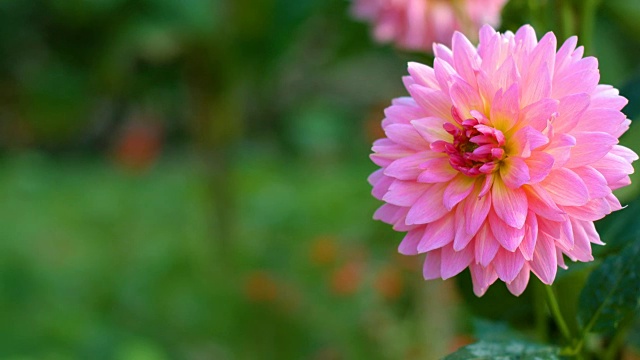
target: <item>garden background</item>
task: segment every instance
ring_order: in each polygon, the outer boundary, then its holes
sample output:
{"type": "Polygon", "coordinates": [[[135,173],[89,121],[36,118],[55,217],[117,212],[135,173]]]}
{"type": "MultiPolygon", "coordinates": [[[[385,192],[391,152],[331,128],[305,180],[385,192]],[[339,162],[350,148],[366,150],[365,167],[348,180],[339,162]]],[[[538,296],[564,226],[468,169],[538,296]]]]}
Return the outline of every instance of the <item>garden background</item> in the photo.
{"type": "MultiPolygon", "coordinates": [[[[371,196],[366,177],[377,168],[368,158],[372,141],[381,136],[380,121],[392,98],[405,95],[401,80],[409,60],[432,64],[429,55],[405,52],[372,42],[367,25],[353,20],[346,0],[35,0],[0,2],[0,344],[0,359],[111,359],[134,360],[187,359],[436,359],[496,330],[535,323],[539,337],[554,333],[553,322],[531,307],[535,284],[517,299],[499,282],[480,300],[471,293],[467,271],[455,280],[423,282],[420,258],[396,254],[401,235],[371,218],[379,203],[371,196]]],[[[552,28],[561,40],[578,33],[587,53],[599,57],[601,82],[615,85],[630,102],[624,111],[633,120],[640,114],[640,0],[593,1],[593,14],[582,14],[583,1],[541,1],[511,0],[504,10],[501,30],[514,30],[526,22],[534,25],[539,37],[552,28]]],[[[626,209],[597,224],[608,247],[595,249],[601,256],[640,234],[638,177],[633,185],[617,193],[626,209]]],[[[577,293],[594,264],[576,264],[559,272],[557,292],[577,293]]],[[[625,357],[639,358],[640,327],[630,332],[625,357]]],[[[633,124],[621,143],[640,152],[640,128],[633,124]]],[[[560,296],[564,313],[575,314],[576,299],[560,296]]]]}

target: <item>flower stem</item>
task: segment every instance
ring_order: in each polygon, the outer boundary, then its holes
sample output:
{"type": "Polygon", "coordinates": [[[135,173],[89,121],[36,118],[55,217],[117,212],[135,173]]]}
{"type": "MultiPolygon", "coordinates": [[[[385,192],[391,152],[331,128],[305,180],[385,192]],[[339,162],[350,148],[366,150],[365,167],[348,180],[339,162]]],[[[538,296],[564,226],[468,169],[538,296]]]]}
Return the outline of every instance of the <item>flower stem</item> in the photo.
{"type": "Polygon", "coordinates": [[[594,54],[593,42],[593,38],[594,26],[597,8],[599,4],[599,0],[585,0],[583,4],[580,29],[580,38],[581,42],[584,46],[588,54],[594,54]]]}
{"type": "Polygon", "coordinates": [[[572,6],[568,0],[557,0],[556,3],[556,13],[558,24],[558,30],[562,38],[565,39],[575,34],[575,15],[572,6]]]}
{"type": "Polygon", "coordinates": [[[572,337],[568,327],[562,315],[555,295],[551,286],[544,286],[545,290],[546,298],[548,306],[557,325],[561,333],[568,343],[571,343],[572,337]]]}

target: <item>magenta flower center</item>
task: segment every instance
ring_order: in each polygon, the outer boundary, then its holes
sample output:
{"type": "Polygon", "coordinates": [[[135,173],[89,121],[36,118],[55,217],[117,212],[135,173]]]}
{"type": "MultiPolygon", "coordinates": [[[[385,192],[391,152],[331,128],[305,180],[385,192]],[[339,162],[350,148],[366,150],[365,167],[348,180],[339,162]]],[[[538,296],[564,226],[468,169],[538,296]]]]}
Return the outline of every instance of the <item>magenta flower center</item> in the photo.
{"type": "Polygon", "coordinates": [[[489,174],[497,170],[499,163],[505,156],[505,151],[503,147],[505,144],[505,138],[503,133],[499,130],[487,125],[488,121],[482,117],[462,120],[457,116],[455,109],[453,109],[454,119],[459,123],[455,125],[447,121],[443,126],[446,131],[454,137],[452,143],[443,142],[439,147],[444,152],[449,155],[449,161],[452,167],[466,175],[471,176],[476,176],[482,174],[489,174]]]}

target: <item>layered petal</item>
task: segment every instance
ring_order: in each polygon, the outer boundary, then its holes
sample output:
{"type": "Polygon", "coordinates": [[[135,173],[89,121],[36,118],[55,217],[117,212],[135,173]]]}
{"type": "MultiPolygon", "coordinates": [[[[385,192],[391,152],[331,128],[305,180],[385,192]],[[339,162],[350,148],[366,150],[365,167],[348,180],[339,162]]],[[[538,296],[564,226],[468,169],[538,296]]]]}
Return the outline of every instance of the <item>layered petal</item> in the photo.
{"type": "Polygon", "coordinates": [[[629,127],[630,121],[621,111],[627,102],[612,86],[600,85],[596,58],[585,58],[575,38],[569,38],[556,52],[556,37],[549,32],[538,43],[534,29],[526,25],[514,33],[499,34],[489,26],[481,28],[477,49],[460,33],[454,34],[452,50],[441,44],[433,46],[435,57],[433,68],[415,63],[409,63],[409,74],[403,81],[411,96],[394,100],[386,112],[382,124],[386,137],[375,142],[371,159],[381,168],[369,176],[373,196],[385,202],[374,214],[374,218],[391,224],[395,230],[408,232],[397,249],[406,256],[427,253],[423,269],[425,279],[450,278],[469,267],[476,296],[482,296],[497,279],[505,282],[510,292],[517,296],[524,292],[532,273],[547,285],[554,281],[559,267],[565,269],[572,265],[566,260],[586,262],[594,260],[592,245],[603,245],[593,222],[623,207],[612,191],[628,185],[638,154],[618,143],[618,139],[629,127]]]}

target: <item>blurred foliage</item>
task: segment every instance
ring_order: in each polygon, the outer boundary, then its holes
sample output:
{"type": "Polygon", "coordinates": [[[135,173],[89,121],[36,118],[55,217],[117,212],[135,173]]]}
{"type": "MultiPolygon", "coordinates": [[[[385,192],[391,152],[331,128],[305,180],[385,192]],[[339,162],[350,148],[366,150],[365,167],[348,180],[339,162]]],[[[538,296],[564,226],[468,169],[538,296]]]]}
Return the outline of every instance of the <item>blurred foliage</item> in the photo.
{"type": "Polygon", "coordinates": [[[142,176],[114,170],[103,163],[56,161],[32,154],[2,161],[0,219],[3,235],[0,280],[0,317],[6,325],[0,336],[0,358],[18,355],[36,358],[57,357],[123,359],[212,358],[294,358],[302,354],[311,357],[320,352],[338,353],[340,357],[354,358],[377,357],[376,342],[406,344],[383,352],[392,358],[416,343],[407,343],[406,333],[386,332],[413,315],[405,310],[417,297],[409,283],[421,281],[416,270],[383,254],[393,253],[394,242],[362,245],[376,232],[391,233],[381,226],[370,227],[370,214],[377,204],[367,196],[368,189],[360,185],[370,166],[355,169],[341,167],[314,170],[298,166],[294,172],[286,172],[287,165],[274,158],[251,154],[253,158],[232,172],[241,196],[239,215],[241,234],[234,241],[234,271],[212,261],[215,241],[207,238],[206,183],[197,162],[183,160],[183,156],[164,161],[142,176]]]}

